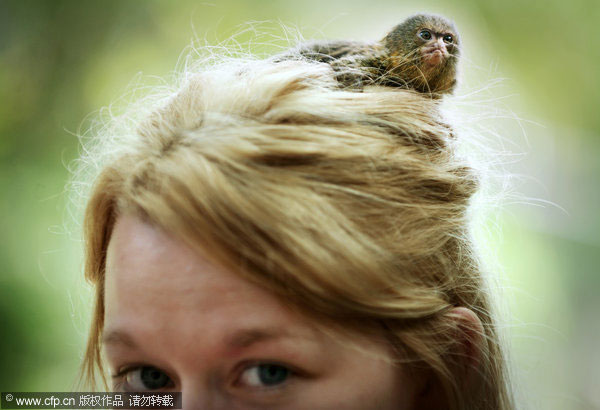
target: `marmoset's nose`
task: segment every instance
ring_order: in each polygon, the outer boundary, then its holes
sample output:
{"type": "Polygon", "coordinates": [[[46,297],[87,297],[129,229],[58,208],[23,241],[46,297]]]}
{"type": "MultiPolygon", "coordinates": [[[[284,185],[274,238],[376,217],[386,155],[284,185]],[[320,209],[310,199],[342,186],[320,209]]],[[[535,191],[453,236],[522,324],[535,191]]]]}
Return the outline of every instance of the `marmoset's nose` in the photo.
{"type": "Polygon", "coordinates": [[[439,49],[443,51],[446,51],[446,45],[443,39],[443,36],[438,36],[440,37],[437,37],[434,45],[435,49],[439,49]]]}

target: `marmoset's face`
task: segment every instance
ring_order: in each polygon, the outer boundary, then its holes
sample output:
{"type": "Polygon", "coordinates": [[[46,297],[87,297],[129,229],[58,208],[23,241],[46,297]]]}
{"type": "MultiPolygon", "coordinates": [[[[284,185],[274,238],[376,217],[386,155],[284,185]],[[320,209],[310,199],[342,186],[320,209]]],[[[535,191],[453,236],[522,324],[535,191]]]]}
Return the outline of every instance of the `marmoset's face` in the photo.
{"type": "Polygon", "coordinates": [[[389,345],[357,336],[353,342],[359,349],[323,333],[310,324],[310,320],[291,311],[275,296],[223,269],[215,266],[177,240],[134,217],[122,215],[115,226],[108,250],[106,267],[104,347],[113,381],[113,389],[121,391],[183,391],[183,409],[273,409],[398,410],[414,408],[414,383],[403,370],[381,359],[382,355],[391,355],[389,345]]]}

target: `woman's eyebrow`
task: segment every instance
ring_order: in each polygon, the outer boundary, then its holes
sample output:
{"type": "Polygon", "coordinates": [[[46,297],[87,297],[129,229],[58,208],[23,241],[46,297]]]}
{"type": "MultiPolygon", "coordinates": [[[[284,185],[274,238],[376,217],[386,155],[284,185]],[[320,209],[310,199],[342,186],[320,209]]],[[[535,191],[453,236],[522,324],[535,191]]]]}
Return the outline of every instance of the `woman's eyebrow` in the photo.
{"type": "Polygon", "coordinates": [[[122,330],[114,329],[115,330],[110,330],[103,333],[102,340],[102,345],[121,344],[133,349],[138,347],[136,343],[133,338],[129,334],[122,330]]]}
{"type": "Polygon", "coordinates": [[[293,334],[283,328],[277,327],[270,327],[266,328],[255,328],[241,329],[234,332],[225,338],[225,342],[224,345],[231,349],[247,348],[254,344],[265,341],[284,338],[293,338],[298,337],[298,335],[293,334]]]}
{"type": "MultiPolygon", "coordinates": [[[[229,350],[243,349],[247,348],[254,344],[261,342],[287,338],[302,339],[309,341],[313,339],[299,334],[293,333],[284,328],[278,327],[259,327],[254,328],[240,329],[233,332],[223,339],[223,344],[229,350]]],[[[132,349],[138,348],[139,346],[131,335],[125,331],[117,328],[109,330],[103,333],[102,340],[102,345],[113,345],[120,344],[132,349]]]]}

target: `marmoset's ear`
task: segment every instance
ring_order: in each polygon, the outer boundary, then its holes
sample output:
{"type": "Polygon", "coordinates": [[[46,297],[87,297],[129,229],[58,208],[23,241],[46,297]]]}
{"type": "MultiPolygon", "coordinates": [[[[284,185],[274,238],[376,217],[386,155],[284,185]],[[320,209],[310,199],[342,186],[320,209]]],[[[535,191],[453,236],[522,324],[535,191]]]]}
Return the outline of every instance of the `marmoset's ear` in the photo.
{"type": "MultiPolygon", "coordinates": [[[[452,369],[456,381],[465,392],[477,390],[481,387],[479,373],[479,367],[483,353],[484,345],[484,330],[481,321],[473,311],[464,307],[457,307],[452,309],[447,313],[453,322],[456,330],[454,336],[455,346],[449,358],[454,363],[452,369]]],[[[439,380],[433,376],[433,372],[429,370],[424,378],[416,399],[417,408],[421,410],[439,410],[448,408],[447,398],[439,380]]]]}

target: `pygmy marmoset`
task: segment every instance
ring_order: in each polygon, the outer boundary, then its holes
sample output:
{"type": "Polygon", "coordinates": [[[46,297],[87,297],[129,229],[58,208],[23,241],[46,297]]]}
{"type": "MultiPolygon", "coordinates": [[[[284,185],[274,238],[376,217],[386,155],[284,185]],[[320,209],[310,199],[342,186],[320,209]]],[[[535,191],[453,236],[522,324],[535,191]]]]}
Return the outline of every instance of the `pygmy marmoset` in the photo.
{"type": "Polygon", "coordinates": [[[336,77],[340,84],[348,87],[370,85],[374,84],[412,89],[420,92],[438,95],[452,93],[456,85],[457,65],[460,48],[458,33],[453,23],[440,16],[428,14],[418,14],[410,17],[392,29],[381,41],[374,43],[366,43],[347,41],[339,41],[317,42],[302,44],[296,49],[296,53],[305,58],[330,64],[336,73],[336,77]]]}

